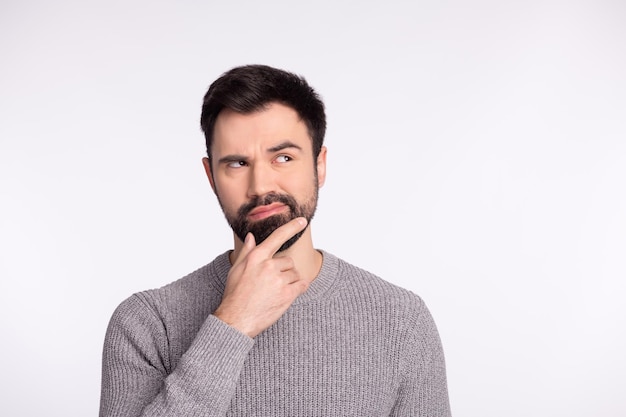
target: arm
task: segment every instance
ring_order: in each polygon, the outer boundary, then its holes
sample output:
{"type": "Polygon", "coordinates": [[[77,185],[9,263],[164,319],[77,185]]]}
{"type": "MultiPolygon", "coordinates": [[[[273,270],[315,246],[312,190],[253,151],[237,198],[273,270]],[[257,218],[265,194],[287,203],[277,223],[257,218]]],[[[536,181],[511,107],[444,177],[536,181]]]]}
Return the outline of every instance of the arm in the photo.
{"type": "Polygon", "coordinates": [[[190,347],[172,372],[168,376],[169,362],[167,335],[162,323],[154,310],[136,294],[121,304],[112,316],[104,343],[100,417],[171,416],[224,416],[229,405],[244,362],[254,341],[211,315],[207,318],[190,347]]]}
{"type": "Polygon", "coordinates": [[[445,363],[443,349],[437,329],[433,318],[422,300],[415,314],[408,321],[405,341],[400,362],[400,372],[404,375],[398,398],[391,415],[395,417],[405,416],[446,417],[451,417],[447,386],[445,363]]]}
{"type": "Polygon", "coordinates": [[[104,350],[100,417],[223,416],[228,409],[247,355],[253,344],[253,338],[280,318],[299,294],[306,290],[307,284],[299,275],[290,257],[273,257],[282,244],[306,226],[305,219],[297,218],[276,229],[263,243],[257,246],[253,236],[249,234],[237,259],[229,272],[222,302],[213,315],[209,316],[176,367],[172,370],[169,361],[169,343],[166,330],[158,314],[143,294],[135,295],[120,305],[111,319],[105,340],[104,350]]]}

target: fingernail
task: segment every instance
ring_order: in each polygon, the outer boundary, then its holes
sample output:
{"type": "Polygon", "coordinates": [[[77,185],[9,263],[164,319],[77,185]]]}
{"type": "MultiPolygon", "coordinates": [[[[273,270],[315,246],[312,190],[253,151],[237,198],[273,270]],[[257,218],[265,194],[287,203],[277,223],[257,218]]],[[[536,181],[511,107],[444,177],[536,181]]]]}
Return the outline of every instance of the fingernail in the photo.
{"type": "Polygon", "coordinates": [[[298,218],[298,222],[300,225],[305,226],[307,224],[307,220],[303,217],[299,217],[301,218],[298,218]]]}

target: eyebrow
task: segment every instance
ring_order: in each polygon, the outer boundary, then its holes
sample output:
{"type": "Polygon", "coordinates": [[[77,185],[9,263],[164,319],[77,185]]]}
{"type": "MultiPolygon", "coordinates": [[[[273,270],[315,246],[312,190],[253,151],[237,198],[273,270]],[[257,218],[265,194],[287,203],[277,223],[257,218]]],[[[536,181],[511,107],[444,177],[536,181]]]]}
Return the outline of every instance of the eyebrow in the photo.
{"type": "MultiPolygon", "coordinates": [[[[302,149],[300,146],[288,140],[286,140],[277,145],[271,147],[266,150],[267,153],[273,153],[281,151],[285,149],[293,148],[301,151],[302,149]]],[[[235,154],[231,154],[233,155],[228,155],[221,158],[218,161],[220,164],[240,161],[247,162],[249,158],[247,156],[235,154]]]]}
{"type": "Polygon", "coordinates": [[[290,148],[294,148],[298,150],[302,150],[302,148],[298,145],[288,140],[285,141],[277,145],[267,149],[267,152],[271,153],[278,152],[285,149],[290,148]]]}

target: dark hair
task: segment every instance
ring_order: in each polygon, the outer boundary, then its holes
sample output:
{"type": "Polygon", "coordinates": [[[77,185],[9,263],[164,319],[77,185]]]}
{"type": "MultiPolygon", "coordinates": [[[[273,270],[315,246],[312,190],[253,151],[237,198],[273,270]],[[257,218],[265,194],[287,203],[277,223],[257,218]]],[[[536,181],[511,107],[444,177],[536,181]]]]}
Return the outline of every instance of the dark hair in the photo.
{"type": "Polygon", "coordinates": [[[220,112],[225,108],[239,113],[246,114],[261,110],[271,102],[278,102],[293,108],[306,125],[312,140],[313,154],[317,158],[322,147],[326,128],[324,105],[319,96],[303,77],[278,69],[263,65],[249,65],[232,68],[212,83],[204,97],[200,123],[205,136],[207,153],[210,160],[214,126],[220,112]]]}

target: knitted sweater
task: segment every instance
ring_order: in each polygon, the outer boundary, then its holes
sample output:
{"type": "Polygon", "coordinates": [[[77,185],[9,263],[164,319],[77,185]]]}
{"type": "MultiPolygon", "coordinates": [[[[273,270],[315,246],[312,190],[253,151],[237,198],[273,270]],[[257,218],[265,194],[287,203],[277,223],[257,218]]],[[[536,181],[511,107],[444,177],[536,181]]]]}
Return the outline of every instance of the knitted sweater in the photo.
{"type": "Polygon", "coordinates": [[[443,351],[435,325],[423,301],[413,293],[395,286],[324,251],[320,274],[278,321],[253,339],[226,324],[211,314],[220,304],[230,266],[228,253],[221,254],[211,263],[185,277],[162,288],[138,293],[121,303],[112,316],[104,342],[100,416],[426,416],[450,416],[443,351]]]}

